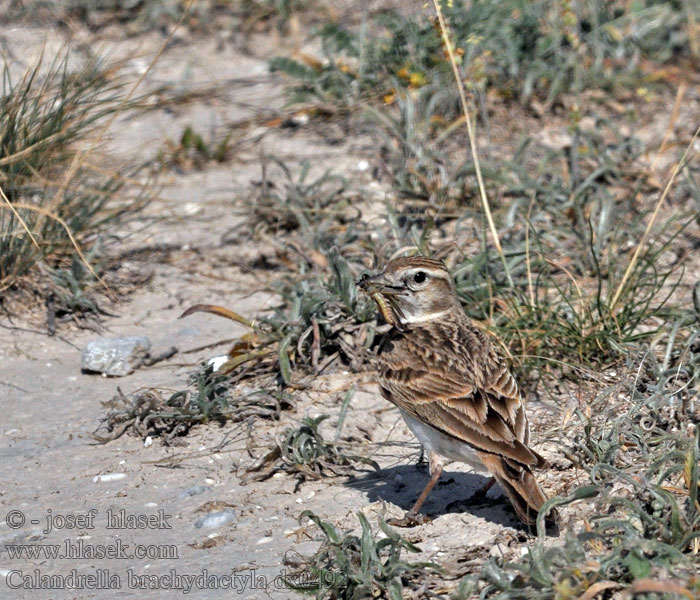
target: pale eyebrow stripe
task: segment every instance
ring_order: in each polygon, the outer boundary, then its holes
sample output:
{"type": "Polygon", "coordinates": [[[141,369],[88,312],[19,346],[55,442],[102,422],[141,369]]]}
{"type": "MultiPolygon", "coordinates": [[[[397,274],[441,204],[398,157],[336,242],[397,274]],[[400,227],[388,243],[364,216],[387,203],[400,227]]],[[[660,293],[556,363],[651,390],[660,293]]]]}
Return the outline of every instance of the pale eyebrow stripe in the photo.
{"type": "Polygon", "coordinates": [[[445,278],[445,276],[449,274],[444,271],[445,270],[431,268],[417,267],[412,267],[409,271],[409,273],[414,274],[418,272],[424,272],[429,275],[440,278],[445,278]]]}

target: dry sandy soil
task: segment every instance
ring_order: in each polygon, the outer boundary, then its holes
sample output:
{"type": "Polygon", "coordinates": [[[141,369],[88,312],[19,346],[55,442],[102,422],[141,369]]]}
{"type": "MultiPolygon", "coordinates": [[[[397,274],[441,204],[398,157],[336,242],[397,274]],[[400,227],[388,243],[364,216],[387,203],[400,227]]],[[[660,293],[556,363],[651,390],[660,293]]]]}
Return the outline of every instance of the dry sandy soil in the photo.
{"type": "MultiPolygon", "coordinates": [[[[375,156],[371,139],[336,135],[335,143],[304,128],[286,129],[262,126],[255,118],[274,115],[284,104],[281,82],[268,72],[267,61],[288,41],[260,35],[239,43],[182,34],[165,51],[144,80],[144,89],[173,81],[194,89],[217,88],[217,94],[176,107],[150,111],[115,123],[100,150],[117,161],[134,156],[153,157],[167,140],[177,140],[186,124],[205,132],[248,117],[254,120],[242,133],[249,141],[230,162],[163,174],[160,195],[147,209],[147,216],[161,216],[152,226],[117,232],[126,248],[172,243],[167,259],[147,265],[134,260],[134,270],[153,269],[152,280],[112,309],[120,315],[105,320],[100,333],[63,326],[54,337],[47,337],[40,312],[0,319],[0,595],[4,598],[172,598],[183,591],[171,591],[172,576],[236,576],[235,580],[196,582],[187,596],[198,598],[286,598],[294,595],[276,585],[288,553],[310,554],[317,546],[314,529],[297,518],[307,508],[342,529],[358,529],[357,512],[362,510],[374,526],[378,515],[398,516],[413,503],[427,476],[425,467],[417,464],[419,449],[396,412],[379,398],[373,385],[346,373],[318,383],[318,390],[298,394],[298,402],[279,422],[256,424],[251,439],[245,426],[199,426],[173,447],[127,435],[102,446],[89,436],[106,412],[101,402],[111,399],[120,387],[126,394],[142,387],[183,388],[194,366],[225,348],[184,352],[244,332],[239,326],[204,313],[177,320],[186,307],[203,302],[221,304],[254,319],[275,300],[256,290],[267,276],[240,268],[242,259],[257,250],[222,243],[221,236],[242,221],[240,207],[252,182],[260,179],[260,155],[270,152],[294,165],[308,158],[317,169],[328,167],[351,176],[375,195],[383,191],[359,165],[375,156]],[[360,383],[343,432],[363,441],[368,455],[380,464],[381,470],[296,485],[294,477],[280,473],[266,481],[243,486],[238,475],[259,456],[283,426],[325,412],[337,416],[342,389],[360,383]],[[150,338],[155,353],[175,345],[181,352],[172,359],[117,380],[80,372],[80,349],[97,336],[143,335],[150,338]],[[29,590],[39,576],[70,575],[100,574],[99,583],[114,589],[29,590]],[[195,525],[202,515],[228,507],[236,514],[232,521],[202,529],[195,525]],[[120,523],[110,529],[109,514],[160,515],[154,522],[120,523]],[[10,557],[5,544],[24,544],[40,549],[37,556],[10,557]],[[99,557],[100,549],[120,548],[124,553],[112,558],[99,557]],[[44,548],[59,544],[59,557],[40,555],[44,548]],[[64,555],[82,543],[82,556],[64,555]],[[159,460],[178,457],[175,467],[159,460]],[[82,515],[76,522],[62,518],[82,515]],[[135,556],[142,549],[151,556],[135,556]]],[[[434,520],[405,534],[424,551],[416,560],[429,559],[448,566],[455,579],[473,555],[515,552],[528,538],[496,487],[489,492],[489,503],[464,510],[447,508],[453,500],[471,496],[486,480],[463,466],[451,466],[425,507],[434,520]]],[[[90,41],[115,59],[125,59],[125,74],[136,81],[165,40],[157,33],[126,38],[109,28],[90,41]]],[[[0,32],[18,73],[33,63],[43,43],[50,53],[65,43],[64,32],[19,26],[0,32]]],[[[73,41],[87,41],[87,33],[77,31],[73,41]]],[[[549,409],[533,406],[533,415],[549,409]]],[[[325,423],[331,432],[337,417],[325,423]]]]}

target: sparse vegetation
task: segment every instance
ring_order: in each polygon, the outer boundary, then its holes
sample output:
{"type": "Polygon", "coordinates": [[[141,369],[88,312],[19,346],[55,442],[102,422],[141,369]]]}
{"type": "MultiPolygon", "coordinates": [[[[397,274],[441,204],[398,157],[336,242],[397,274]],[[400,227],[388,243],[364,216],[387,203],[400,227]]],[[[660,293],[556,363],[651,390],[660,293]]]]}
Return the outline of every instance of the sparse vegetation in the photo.
{"type": "MultiPolygon", "coordinates": [[[[443,8],[454,39],[462,73],[471,91],[481,93],[492,90],[505,99],[513,98],[526,103],[535,98],[550,106],[564,93],[600,86],[610,92],[621,86],[637,86],[663,81],[667,76],[661,68],[653,69],[647,61],[659,66],[682,57],[690,60],[696,34],[689,26],[689,12],[699,12],[692,4],[657,1],[634,3],[594,1],[578,5],[569,2],[480,0],[476,2],[447,2],[443,8]]],[[[285,72],[298,82],[292,89],[292,101],[312,100],[354,106],[362,97],[383,98],[387,103],[394,100],[397,90],[416,89],[429,85],[453,90],[451,69],[436,21],[430,12],[424,10],[406,14],[384,10],[372,22],[372,28],[347,28],[341,23],[330,23],[318,28],[316,33],[323,47],[323,60],[279,58],[272,61],[271,68],[285,72]]]]}
{"type": "MultiPolygon", "coordinates": [[[[49,275],[42,284],[58,301],[60,310],[96,311],[95,299],[87,297],[85,290],[94,284],[96,272],[86,261],[87,250],[109,226],[138,211],[147,201],[145,187],[124,193],[124,181],[135,173],[136,167],[110,174],[96,165],[91,157],[80,156],[77,145],[93,135],[104,120],[130,107],[123,100],[123,88],[115,68],[106,67],[99,59],[89,58],[77,69],[73,64],[80,57],[65,53],[48,65],[36,64],[18,81],[14,81],[6,64],[3,77],[3,95],[0,101],[0,184],[5,196],[0,204],[0,292],[11,288],[30,275],[37,276],[36,263],[47,265],[49,275]],[[85,270],[75,263],[75,256],[84,263],[85,270]]],[[[27,285],[34,286],[34,281],[28,279],[27,285]]]]}
{"type": "Polygon", "coordinates": [[[212,137],[208,142],[203,136],[188,125],[183,131],[177,144],[170,140],[166,141],[165,148],[160,151],[157,159],[162,167],[173,167],[181,170],[196,169],[202,169],[210,161],[222,163],[230,156],[230,143],[232,132],[228,132],[223,138],[217,140],[212,137]]]}
{"type": "Polygon", "coordinates": [[[79,22],[96,31],[117,23],[129,35],[135,35],[156,29],[165,32],[177,23],[181,23],[193,32],[206,33],[214,22],[221,32],[232,34],[241,29],[248,31],[254,28],[284,27],[292,15],[308,10],[313,4],[308,0],[103,0],[96,2],[89,0],[62,0],[58,2],[43,0],[6,0],[7,6],[0,16],[0,23],[20,18],[30,18],[41,21],[51,20],[64,23],[79,22]]]}
{"type": "MultiPolygon", "coordinates": [[[[512,159],[488,171],[487,182],[493,191],[516,201],[500,209],[503,248],[513,284],[508,281],[495,249],[486,242],[486,232],[478,226],[479,216],[452,191],[473,187],[473,170],[451,166],[448,158],[425,157],[426,172],[456,174],[452,178],[400,205],[401,214],[389,208],[383,218],[368,224],[358,212],[349,212],[342,189],[326,191],[323,185],[336,180],[328,175],[309,185],[287,183],[284,188],[264,178],[258,200],[251,205],[251,219],[258,237],[268,240],[267,232],[284,232],[290,238],[283,250],[285,268],[290,270],[271,288],[279,294],[282,305],[258,325],[274,330],[273,340],[288,340],[286,348],[296,348],[299,340],[313,352],[298,352],[295,364],[305,370],[310,363],[302,358],[315,353],[314,364],[339,351],[339,358],[354,365],[374,343],[378,325],[372,305],[358,295],[353,281],[371,262],[380,263],[401,247],[436,254],[450,263],[467,312],[494,332],[510,349],[515,360],[529,368],[546,368],[551,360],[581,366],[602,365],[622,359],[648,339],[672,327],[686,310],[669,301],[682,279],[682,261],[676,248],[685,228],[693,222],[693,214],[680,212],[665,220],[639,256],[616,299],[624,271],[650,214],[639,208],[639,198],[645,185],[638,159],[644,149],[636,140],[607,137],[604,153],[602,132],[578,131],[579,154],[549,151],[526,139],[512,159]],[[357,330],[361,334],[345,337],[336,325],[345,321],[348,333],[357,330]],[[611,189],[623,190],[630,182],[636,183],[629,194],[612,195],[611,189]],[[429,208],[420,215],[420,201],[429,208]],[[577,173],[576,178],[565,178],[566,172],[577,173]],[[532,154],[542,158],[532,166],[532,154]],[[477,247],[469,238],[483,240],[477,247]],[[337,333],[328,338],[329,329],[337,333]]],[[[404,181],[417,173],[415,165],[398,157],[387,162],[396,169],[395,182],[404,181]]],[[[692,192],[687,186],[678,200],[688,199],[692,192]]],[[[415,182],[436,181],[428,175],[415,178],[415,182]]],[[[405,127],[415,132],[420,126],[418,116],[413,125],[405,127]]],[[[403,186],[398,182],[396,192],[400,197],[403,186]]],[[[286,382],[291,380],[291,372],[283,373],[286,382]]],[[[401,145],[391,144],[401,156],[401,145]]]]}
{"type": "Polygon", "coordinates": [[[410,563],[401,558],[404,552],[415,553],[421,551],[383,521],[379,520],[379,535],[374,533],[364,513],[357,514],[362,529],[359,536],[348,532],[340,534],[331,523],[326,522],[310,511],[304,511],[300,516],[300,522],[311,521],[321,530],[322,542],[318,552],[313,556],[290,563],[298,570],[287,576],[286,583],[292,589],[307,595],[314,595],[317,599],[386,598],[402,598],[404,587],[413,583],[417,588],[428,569],[435,571],[440,568],[432,563],[410,563]]]}
{"type": "Polygon", "coordinates": [[[195,425],[212,422],[222,424],[228,422],[239,423],[251,418],[279,419],[281,411],[292,406],[292,398],[286,393],[261,389],[236,392],[235,383],[223,376],[212,373],[210,369],[204,367],[192,375],[188,389],[170,393],[158,389],[142,390],[127,396],[120,391],[111,401],[104,403],[109,410],[99,430],[104,428],[105,433],[94,433],[92,437],[103,443],[111,441],[128,432],[144,438],[149,435],[162,436],[167,443],[176,437],[184,435],[195,425]]]}
{"type": "MultiPolygon", "coordinates": [[[[700,588],[697,572],[697,558],[700,536],[700,506],[697,501],[699,454],[696,398],[694,389],[700,375],[700,358],[684,344],[674,348],[673,340],[668,340],[668,363],[658,364],[651,353],[631,361],[629,375],[618,384],[600,392],[565,430],[572,437],[568,456],[591,478],[588,484],[574,491],[561,503],[577,502],[586,515],[582,527],[576,531],[568,531],[562,544],[534,543],[524,559],[511,562],[493,559],[478,573],[462,581],[456,598],[469,598],[478,592],[481,598],[567,598],[623,590],[652,597],[696,597],[700,588]]],[[[690,340],[692,346],[697,335],[695,331],[690,340]]]]}
{"type": "Polygon", "coordinates": [[[263,456],[262,460],[247,471],[256,474],[246,477],[247,481],[264,480],[278,472],[294,473],[298,481],[297,487],[307,479],[319,479],[325,476],[346,475],[362,465],[378,469],[377,462],[365,457],[347,453],[339,444],[325,440],[319,429],[319,425],[330,416],[322,415],[318,417],[305,417],[299,428],[288,427],[280,435],[275,447],[263,456]]]}
{"type": "Polygon", "coordinates": [[[342,226],[351,221],[358,222],[360,215],[351,205],[352,197],[348,192],[349,184],[345,178],[329,171],[309,182],[310,163],[305,162],[296,177],[284,163],[272,157],[266,157],[262,165],[261,179],[252,192],[246,211],[248,222],[258,237],[269,234],[289,233],[300,229],[304,238],[317,250],[332,246],[335,240],[335,235],[342,232],[342,226]]]}

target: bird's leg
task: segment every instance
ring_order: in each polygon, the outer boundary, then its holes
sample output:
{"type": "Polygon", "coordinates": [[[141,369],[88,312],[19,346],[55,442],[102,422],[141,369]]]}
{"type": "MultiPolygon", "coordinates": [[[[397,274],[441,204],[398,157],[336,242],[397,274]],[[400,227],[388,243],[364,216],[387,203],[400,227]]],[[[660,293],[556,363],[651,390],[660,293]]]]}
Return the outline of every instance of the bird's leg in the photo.
{"type": "Polygon", "coordinates": [[[475,493],[472,498],[479,499],[483,499],[492,486],[496,483],[496,480],[492,475],[489,479],[484,486],[475,493]]]}
{"type": "Polygon", "coordinates": [[[429,493],[436,484],[441,476],[442,470],[442,466],[440,466],[439,469],[435,470],[431,475],[430,479],[422,492],[409,512],[409,514],[417,515],[422,505],[427,497],[429,493]]]}
{"type": "Polygon", "coordinates": [[[429,457],[430,479],[422,492],[411,509],[405,515],[402,519],[391,519],[387,521],[390,525],[401,527],[411,527],[425,523],[430,520],[427,516],[419,514],[419,510],[426,499],[429,493],[438,481],[442,473],[443,465],[439,455],[429,452],[429,457]]]}

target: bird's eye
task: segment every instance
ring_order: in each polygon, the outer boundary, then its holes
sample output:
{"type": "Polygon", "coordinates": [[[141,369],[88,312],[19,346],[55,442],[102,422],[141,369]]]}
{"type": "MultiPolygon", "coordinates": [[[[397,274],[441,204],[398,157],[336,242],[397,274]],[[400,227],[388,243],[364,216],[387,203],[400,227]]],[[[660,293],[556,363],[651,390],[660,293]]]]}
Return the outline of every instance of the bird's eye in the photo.
{"type": "Polygon", "coordinates": [[[415,283],[419,284],[423,283],[426,279],[427,276],[425,272],[420,271],[416,273],[415,274],[413,278],[415,283]]]}

